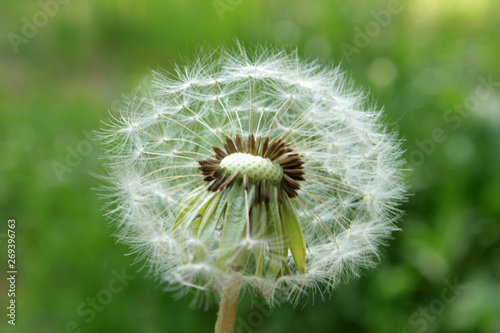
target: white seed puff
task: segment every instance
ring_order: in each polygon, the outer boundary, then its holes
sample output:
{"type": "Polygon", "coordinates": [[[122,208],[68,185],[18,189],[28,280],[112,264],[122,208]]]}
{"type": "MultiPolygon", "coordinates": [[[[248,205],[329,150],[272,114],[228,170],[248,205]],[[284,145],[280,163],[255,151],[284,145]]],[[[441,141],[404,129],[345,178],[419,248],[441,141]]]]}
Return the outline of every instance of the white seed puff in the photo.
{"type": "Polygon", "coordinates": [[[149,91],[128,101],[118,113],[114,114],[98,134],[103,148],[103,159],[106,170],[105,196],[108,200],[109,215],[117,226],[117,236],[132,248],[156,276],[183,293],[197,291],[207,295],[218,294],[228,272],[241,274],[243,287],[247,287],[271,303],[289,301],[295,304],[302,296],[327,295],[341,280],[358,274],[360,268],[372,266],[377,259],[380,245],[390,236],[401,213],[398,206],[405,197],[405,190],[400,171],[402,165],[400,143],[395,134],[387,131],[381,121],[381,111],[374,109],[365,95],[352,89],[344,74],[338,68],[324,67],[314,61],[303,62],[296,54],[260,46],[248,52],[239,43],[234,51],[220,49],[212,53],[204,52],[194,62],[176,68],[175,74],[154,73],[149,91]]]}

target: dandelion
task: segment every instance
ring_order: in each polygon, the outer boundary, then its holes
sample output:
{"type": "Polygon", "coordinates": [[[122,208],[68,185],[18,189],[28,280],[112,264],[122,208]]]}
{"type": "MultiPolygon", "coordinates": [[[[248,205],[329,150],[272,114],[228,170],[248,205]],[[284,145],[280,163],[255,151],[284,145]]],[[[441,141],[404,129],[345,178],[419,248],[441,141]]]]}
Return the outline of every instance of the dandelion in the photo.
{"type": "Polygon", "coordinates": [[[404,199],[405,190],[401,177],[400,141],[382,125],[381,112],[370,105],[366,95],[353,89],[339,68],[326,68],[314,61],[304,62],[294,53],[260,47],[249,53],[239,44],[235,51],[219,50],[210,54],[202,54],[195,62],[175,69],[175,75],[154,73],[150,88],[147,92],[128,101],[123,109],[100,132],[107,172],[106,194],[109,199],[109,214],[118,226],[117,237],[131,247],[156,276],[184,294],[194,290],[200,295],[216,295],[221,301],[216,331],[227,332],[233,329],[240,290],[244,289],[265,299],[271,306],[279,302],[297,303],[302,296],[322,298],[333,290],[341,280],[358,275],[361,268],[374,266],[379,254],[379,248],[396,228],[395,223],[401,215],[398,205],[404,199]]]}

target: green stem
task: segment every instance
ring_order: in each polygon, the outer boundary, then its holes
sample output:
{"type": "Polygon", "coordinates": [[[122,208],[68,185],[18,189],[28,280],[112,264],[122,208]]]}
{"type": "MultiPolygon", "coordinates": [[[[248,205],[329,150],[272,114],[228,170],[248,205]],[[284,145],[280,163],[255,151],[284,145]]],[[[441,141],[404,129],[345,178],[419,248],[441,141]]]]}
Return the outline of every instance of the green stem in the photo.
{"type": "Polygon", "coordinates": [[[242,279],[242,274],[244,267],[246,256],[246,250],[240,250],[239,253],[227,269],[227,272],[224,281],[219,309],[218,316],[215,328],[215,333],[233,333],[235,325],[242,279]]]}

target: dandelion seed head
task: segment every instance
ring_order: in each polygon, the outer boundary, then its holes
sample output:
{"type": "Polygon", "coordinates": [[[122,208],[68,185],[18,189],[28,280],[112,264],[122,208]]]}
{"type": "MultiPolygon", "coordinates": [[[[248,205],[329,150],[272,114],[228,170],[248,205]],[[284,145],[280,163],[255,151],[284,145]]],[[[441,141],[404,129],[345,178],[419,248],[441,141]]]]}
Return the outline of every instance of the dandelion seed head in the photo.
{"type": "Polygon", "coordinates": [[[273,304],[288,302],[295,304],[302,298],[324,298],[341,282],[358,275],[361,269],[371,267],[379,260],[380,248],[397,228],[395,224],[402,214],[398,206],[405,199],[405,188],[400,171],[402,166],[400,140],[382,124],[382,112],[374,107],[367,96],[353,89],[346,76],[339,68],[325,67],[314,61],[304,62],[294,53],[262,46],[247,52],[239,43],[235,50],[222,49],[203,53],[191,63],[176,67],[173,74],[153,72],[150,91],[127,100],[117,115],[113,114],[99,133],[107,175],[104,196],[108,201],[108,216],[116,223],[118,240],[128,244],[155,276],[183,295],[191,291],[208,295],[217,295],[228,272],[241,274],[244,287],[273,304]]]}

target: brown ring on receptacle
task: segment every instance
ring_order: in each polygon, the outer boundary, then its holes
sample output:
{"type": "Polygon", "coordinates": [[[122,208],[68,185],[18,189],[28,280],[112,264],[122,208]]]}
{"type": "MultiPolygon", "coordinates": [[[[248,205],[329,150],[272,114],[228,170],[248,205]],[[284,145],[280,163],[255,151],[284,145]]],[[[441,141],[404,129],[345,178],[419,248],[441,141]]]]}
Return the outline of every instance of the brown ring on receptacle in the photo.
{"type": "MultiPolygon", "coordinates": [[[[270,136],[265,136],[263,140],[261,136],[256,137],[251,133],[247,139],[241,139],[239,135],[235,135],[235,141],[225,135],[226,142],[223,144],[225,151],[219,147],[213,146],[214,155],[214,159],[197,160],[199,164],[199,169],[208,185],[208,190],[213,192],[222,191],[229,187],[239,176],[244,176],[239,172],[228,174],[226,168],[221,167],[221,162],[227,157],[233,154],[240,153],[249,154],[267,159],[281,167],[282,171],[282,176],[279,182],[281,189],[291,198],[296,197],[300,186],[299,182],[304,180],[303,162],[298,153],[294,152],[293,147],[280,139],[270,142],[270,136]]],[[[255,202],[270,202],[270,194],[269,194],[271,182],[269,179],[257,179],[255,182],[255,202]]]]}

